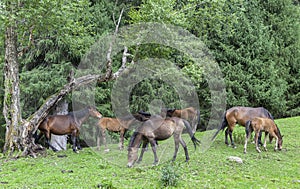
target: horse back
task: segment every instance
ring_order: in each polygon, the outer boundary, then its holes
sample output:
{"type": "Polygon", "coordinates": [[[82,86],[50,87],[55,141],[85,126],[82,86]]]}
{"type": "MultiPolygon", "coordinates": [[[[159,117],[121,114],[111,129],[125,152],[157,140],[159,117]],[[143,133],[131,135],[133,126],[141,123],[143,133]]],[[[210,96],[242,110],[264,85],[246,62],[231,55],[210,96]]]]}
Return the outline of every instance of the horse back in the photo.
{"type": "Polygon", "coordinates": [[[257,117],[268,118],[273,118],[269,112],[265,108],[261,107],[254,108],[252,107],[232,107],[226,111],[226,118],[228,122],[232,122],[237,123],[240,125],[245,126],[246,122],[249,120],[251,120],[257,117]]]}
{"type": "Polygon", "coordinates": [[[45,122],[41,125],[42,129],[50,130],[52,134],[61,135],[68,133],[70,133],[74,130],[78,130],[78,128],[73,118],[67,115],[54,115],[46,118],[45,122]]]}
{"type": "Polygon", "coordinates": [[[115,118],[104,117],[99,120],[98,124],[102,129],[106,129],[110,131],[117,132],[118,132],[122,129],[124,128],[121,124],[119,120],[115,118]]]}
{"type": "Polygon", "coordinates": [[[176,120],[181,118],[174,117],[168,118],[167,119],[159,118],[154,117],[143,123],[143,125],[137,128],[136,131],[137,132],[141,133],[147,138],[152,138],[156,140],[163,140],[167,139],[172,136],[174,132],[176,129],[176,120]]]}
{"type": "Polygon", "coordinates": [[[197,115],[197,110],[193,107],[189,107],[184,109],[178,110],[179,109],[174,110],[173,115],[171,116],[176,117],[188,120],[191,119],[195,118],[193,117],[197,115]]]}
{"type": "Polygon", "coordinates": [[[255,130],[260,130],[268,132],[277,132],[277,127],[275,123],[272,119],[261,117],[255,117],[257,118],[253,118],[251,122],[253,127],[254,127],[255,130]]]}

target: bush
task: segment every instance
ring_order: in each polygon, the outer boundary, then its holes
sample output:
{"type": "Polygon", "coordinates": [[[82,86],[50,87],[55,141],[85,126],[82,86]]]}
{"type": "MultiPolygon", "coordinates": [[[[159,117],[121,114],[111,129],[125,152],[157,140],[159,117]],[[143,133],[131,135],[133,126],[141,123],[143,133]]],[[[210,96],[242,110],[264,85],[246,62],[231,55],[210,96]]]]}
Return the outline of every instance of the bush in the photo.
{"type": "Polygon", "coordinates": [[[162,167],[161,172],[161,174],[160,183],[162,187],[171,186],[176,186],[178,183],[179,176],[177,172],[176,171],[176,166],[175,168],[173,164],[167,164],[166,166],[162,167]]]}

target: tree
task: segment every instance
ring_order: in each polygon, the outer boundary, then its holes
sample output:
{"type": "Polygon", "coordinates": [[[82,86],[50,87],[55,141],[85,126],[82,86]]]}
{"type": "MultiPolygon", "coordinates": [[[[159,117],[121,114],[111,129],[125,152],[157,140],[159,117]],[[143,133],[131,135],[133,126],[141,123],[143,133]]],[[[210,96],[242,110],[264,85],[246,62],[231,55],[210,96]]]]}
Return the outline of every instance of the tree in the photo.
{"type": "Polygon", "coordinates": [[[21,122],[20,101],[19,78],[19,67],[17,59],[17,30],[16,32],[17,27],[15,9],[17,9],[19,5],[7,0],[4,5],[9,16],[8,19],[8,24],[6,25],[5,40],[5,62],[4,71],[5,69],[4,78],[4,86],[5,90],[4,95],[4,102],[3,113],[6,123],[6,134],[5,139],[4,152],[10,148],[19,147],[18,140],[14,135],[20,134],[22,129],[18,126],[21,122]]]}
{"type": "Polygon", "coordinates": [[[222,69],[226,80],[227,88],[227,106],[230,107],[238,105],[247,106],[263,106],[270,110],[277,117],[283,117],[290,108],[290,106],[294,107],[293,112],[297,112],[297,106],[299,99],[298,92],[295,92],[295,86],[298,86],[297,78],[300,78],[295,65],[299,65],[299,26],[299,7],[296,7],[291,0],[273,1],[220,1],[202,2],[196,0],[192,3],[198,3],[194,10],[190,11],[191,31],[202,39],[213,53],[217,61],[222,69]]]}
{"type": "MultiPolygon", "coordinates": [[[[33,7],[40,3],[46,3],[41,1],[35,2],[24,2],[20,4],[14,1],[5,1],[5,10],[7,14],[7,20],[5,20],[6,25],[5,46],[6,51],[5,54],[5,71],[4,69],[5,81],[4,109],[3,111],[6,122],[6,142],[3,151],[12,153],[18,150],[22,152],[23,155],[35,155],[35,151],[41,148],[34,143],[32,136],[37,129],[42,120],[45,118],[53,106],[73,90],[76,88],[91,82],[98,81],[99,83],[107,81],[113,78],[111,65],[113,65],[108,52],[107,69],[103,75],[87,75],[74,79],[70,79],[69,83],[65,84],[62,89],[48,98],[40,108],[27,119],[22,119],[20,104],[19,70],[17,50],[17,36],[18,36],[17,32],[22,23],[16,21],[22,20],[25,26],[32,24],[32,20],[28,21],[28,17],[21,19],[17,16],[25,16],[24,12],[35,9],[33,7]]],[[[33,30],[29,30],[30,45],[23,47],[21,53],[26,53],[32,42],[33,30]]],[[[85,6],[84,1],[76,1],[71,4],[76,7],[74,3],[78,3],[79,7],[81,5],[85,6]]],[[[35,12],[44,14],[44,8],[48,8],[49,5],[42,8],[41,12],[35,12]]],[[[120,25],[121,15],[120,17],[117,24],[117,29],[120,25]]],[[[79,23],[75,22],[74,26],[79,23]]],[[[64,2],[61,6],[65,6],[64,2]]],[[[73,6],[68,6],[67,9],[73,6]]],[[[40,16],[37,13],[35,16],[40,16]]]]}

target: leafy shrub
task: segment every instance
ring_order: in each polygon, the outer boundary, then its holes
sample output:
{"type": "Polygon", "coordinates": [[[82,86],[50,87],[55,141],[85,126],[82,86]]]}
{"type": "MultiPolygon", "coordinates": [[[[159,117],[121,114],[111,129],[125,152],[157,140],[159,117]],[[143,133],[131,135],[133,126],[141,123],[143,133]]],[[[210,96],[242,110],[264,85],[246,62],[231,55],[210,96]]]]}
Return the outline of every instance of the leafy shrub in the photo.
{"type": "Polygon", "coordinates": [[[161,172],[160,185],[161,183],[162,187],[171,186],[176,186],[178,183],[179,176],[177,172],[176,171],[176,167],[173,166],[175,165],[169,164],[165,165],[167,166],[162,167],[161,172]]]}

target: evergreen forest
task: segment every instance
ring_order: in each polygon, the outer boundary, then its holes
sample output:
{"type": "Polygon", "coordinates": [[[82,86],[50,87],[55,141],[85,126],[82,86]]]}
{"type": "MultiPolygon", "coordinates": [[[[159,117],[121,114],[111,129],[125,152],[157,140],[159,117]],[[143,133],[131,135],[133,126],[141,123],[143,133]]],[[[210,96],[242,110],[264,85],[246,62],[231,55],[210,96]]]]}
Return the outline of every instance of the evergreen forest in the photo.
{"type": "MultiPolygon", "coordinates": [[[[104,36],[115,33],[119,18],[119,28],[143,22],[149,22],[167,24],[182,28],[202,41],[220,68],[225,82],[226,90],[226,108],[237,106],[265,107],[277,118],[300,116],[300,0],[219,0],[215,1],[203,0],[58,0],[1,0],[0,5],[0,65],[1,69],[0,86],[0,105],[2,110],[4,105],[5,77],[5,54],[6,50],[5,39],[6,28],[11,24],[11,20],[15,21],[17,41],[17,59],[19,67],[20,97],[20,106],[22,118],[26,118],[33,114],[49,97],[59,91],[67,83],[72,70],[76,70],[91,47],[104,36]]],[[[205,76],[205,68],[199,67],[185,54],[173,48],[157,44],[139,44],[128,47],[127,64],[133,63],[138,64],[140,60],[155,59],[165,59],[175,64],[179,71],[187,76],[193,84],[198,97],[201,115],[201,129],[205,129],[211,113],[212,102],[219,99],[212,99],[205,76]]],[[[167,108],[181,108],[180,98],[172,86],[162,80],[145,78],[132,89],[130,99],[130,109],[132,113],[141,110],[150,111],[149,104],[159,97],[167,108]]],[[[115,117],[111,101],[111,94],[115,80],[97,84],[95,92],[95,104],[100,112],[107,117],[115,117]]],[[[112,70],[118,70],[122,62],[122,52],[117,52],[112,57],[112,70]]],[[[5,138],[6,122],[4,116],[0,113],[1,139],[5,138]]],[[[72,93],[64,99],[71,104],[72,93]]],[[[155,64],[159,66],[159,61],[154,61],[155,64]]],[[[72,106],[69,106],[71,112],[72,106]]]]}

